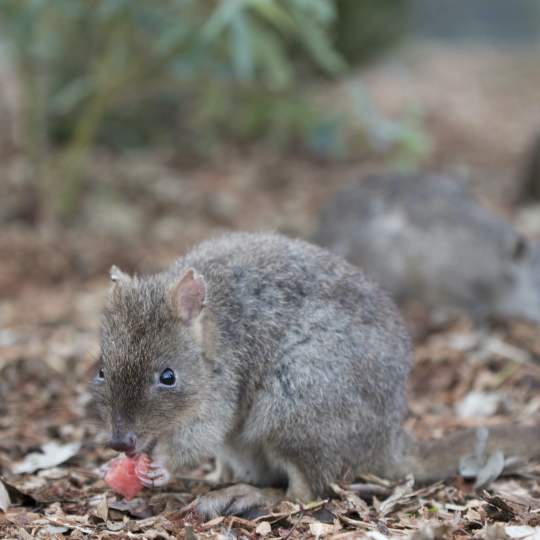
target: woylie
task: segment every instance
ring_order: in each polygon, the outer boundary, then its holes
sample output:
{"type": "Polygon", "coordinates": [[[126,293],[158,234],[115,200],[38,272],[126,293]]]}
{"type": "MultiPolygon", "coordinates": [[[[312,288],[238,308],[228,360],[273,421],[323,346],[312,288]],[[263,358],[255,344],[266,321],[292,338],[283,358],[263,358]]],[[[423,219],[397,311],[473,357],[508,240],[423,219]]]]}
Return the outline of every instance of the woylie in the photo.
{"type": "MultiPolygon", "coordinates": [[[[442,440],[419,445],[401,428],[406,408],[405,389],[410,366],[411,348],[408,334],[393,301],[354,266],[315,245],[278,235],[237,233],[200,244],[164,272],[144,277],[131,277],[112,267],[112,291],[103,315],[100,366],[92,385],[95,400],[111,433],[110,446],[129,455],[147,453],[153,462],[140,479],[148,486],[163,486],[179,466],[192,466],[213,455],[217,459],[222,480],[238,483],[209,493],[197,499],[196,510],[205,516],[243,512],[284,495],[303,502],[329,494],[329,484],[357,474],[370,473],[397,480],[411,472],[419,483],[444,478],[457,472],[460,457],[472,453],[477,440],[474,432],[460,432],[442,440]]],[[[540,454],[540,427],[492,428],[486,446],[487,455],[497,448],[507,455],[529,458],[540,454]]]]}
{"type": "Polygon", "coordinates": [[[400,304],[413,300],[429,307],[446,307],[462,309],[477,318],[518,316],[540,322],[540,244],[526,239],[507,221],[482,205],[465,186],[448,177],[428,174],[388,174],[368,176],[341,188],[322,210],[319,225],[312,240],[357,265],[387,291],[400,304]]]}

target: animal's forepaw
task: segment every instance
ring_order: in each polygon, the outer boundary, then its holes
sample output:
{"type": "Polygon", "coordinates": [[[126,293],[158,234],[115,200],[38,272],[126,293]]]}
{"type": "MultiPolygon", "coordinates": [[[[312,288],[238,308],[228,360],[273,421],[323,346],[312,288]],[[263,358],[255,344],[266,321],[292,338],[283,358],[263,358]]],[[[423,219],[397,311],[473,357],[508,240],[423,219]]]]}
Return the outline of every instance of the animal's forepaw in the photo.
{"type": "Polygon", "coordinates": [[[171,478],[171,474],[167,468],[162,464],[158,462],[151,462],[146,464],[142,464],[138,463],[135,469],[135,473],[141,482],[146,487],[155,488],[162,487],[169,483],[171,478]]]}
{"type": "Polygon", "coordinates": [[[192,508],[204,519],[211,519],[221,515],[238,515],[245,514],[255,509],[269,506],[280,498],[275,495],[271,496],[268,492],[272,490],[264,490],[245,484],[238,484],[236,485],[210,492],[198,498],[193,504],[192,508]]]}

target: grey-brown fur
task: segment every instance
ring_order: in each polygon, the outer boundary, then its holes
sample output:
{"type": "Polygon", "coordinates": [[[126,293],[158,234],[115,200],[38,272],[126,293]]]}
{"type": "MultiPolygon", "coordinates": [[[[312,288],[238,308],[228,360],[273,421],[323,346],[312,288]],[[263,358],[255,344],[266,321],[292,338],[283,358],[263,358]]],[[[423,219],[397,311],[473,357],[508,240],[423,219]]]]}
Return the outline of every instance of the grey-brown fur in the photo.
{"type": "Polygon", "coordinates": [[[341,189],[322,211],[320,223],[313,241],[332,250],[360,267],[400,302],[415,300],[430,306],[450,306],[464,309],[476,316],[496,315],[507,316],[517,315],[540,321],[540,246],[528,242],[515,231],[511,224],[481,205],[463,185],[447,177],[427,174],[407,175],[390,174],[368,176],[341,189]]]}
{"type": "Polygon", "coordinates": [[[359,471],[390,475],[402,452],[401,424],[405,410],[405,388],[410,359],[409,339],[393,303],[355,267],[321,249],[304,242],[270,234],[236,234],[203,243],[175,263],[173,268],[155,276],[128,278],[115,283],[102,321],[102,357],[105,381],[93,385],[104,416],[114,430],[133,430],[143,444],[155,438],[174,465],[190,465],[210,455],[222,456],[246,481],[265,485],[270,478],[287,481],[287,464],[298,468],[314,496],[323,494],[331,481],[359,471]],[[202,274],[207,286],[203,327],[208,324],[212,343],[205,352],[196,342],[189,328],[182,327],[167,301],[168,292],[189,267],[202,274]],[[156,376],[167,366],[178,371],[179,386],[174,390],[153,388],[156,376]],[[240,464],[228,455],[238,453],[240,464]]]}
{"type": "MultiPolygon", "coordinates": [[[[244,510],[276,495],[253,487],[287,486],[287,496],[305,501],[327,494],[330,483],[361,473],[372,473],[396,479],[411,471],[426,478],[437,474],[435,465],[422,473],[414,456],[418,453],[401,428],[406,408],[405,391],[410,362],[410,342],[394,303],[356,268],[339,257],[313,245],[274,234],[234,234],[201,244],[160,275],[130,278],[116,269],[112,271],[113,285],[102,323],[102,379],[96,378],[92,386],[103,416],[114,437],[130,432],[137,434],[136,452],[149,452],[156,468],[154,476],[144,479],[150,485],[161,485],[178,466],[193,465],[212,455],[221,463],[221,479],[248,483],[213,492],[199,499],[197,509],[207,516],[244,510]],[[177,387],[158,387],[158,376],[167,367],[177,373],[177,387]]],[[[458,454],[446,468],[457,469],[458,454]]]]}

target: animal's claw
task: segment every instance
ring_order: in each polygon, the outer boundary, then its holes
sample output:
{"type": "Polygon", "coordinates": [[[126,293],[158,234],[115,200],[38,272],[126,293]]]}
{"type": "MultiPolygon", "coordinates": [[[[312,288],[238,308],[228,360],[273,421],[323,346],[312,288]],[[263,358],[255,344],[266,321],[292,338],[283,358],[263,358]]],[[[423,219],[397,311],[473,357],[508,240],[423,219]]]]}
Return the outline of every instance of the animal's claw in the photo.
{"type": "Polygon", "coordinates": [[[144,486],[153,488],[165,486],[171,480],[171,474],[165,466],[159,463],[151,462],[144,468],[137,466],[135,470],[135,473],[144,486]]]}

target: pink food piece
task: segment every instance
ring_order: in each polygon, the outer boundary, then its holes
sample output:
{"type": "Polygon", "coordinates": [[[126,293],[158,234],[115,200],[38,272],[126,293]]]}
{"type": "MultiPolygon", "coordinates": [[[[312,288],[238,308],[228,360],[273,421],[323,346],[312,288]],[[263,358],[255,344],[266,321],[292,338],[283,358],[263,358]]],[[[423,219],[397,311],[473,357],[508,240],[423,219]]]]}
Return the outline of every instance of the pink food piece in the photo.
{"type": "Polygon", "coordinates": [[[136,473],[136,469],[143,473],[147,471],[151,459],[145,454],[141,454],[134,457],[124,457],[118,458],[112,461],[109,469],[104,479],[107,484],[116,492],[124,496],[125,500],[130,500],[138,494],[144,487],[140,481],[136,473]]]}

